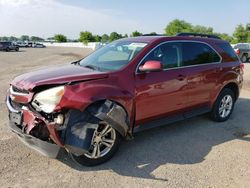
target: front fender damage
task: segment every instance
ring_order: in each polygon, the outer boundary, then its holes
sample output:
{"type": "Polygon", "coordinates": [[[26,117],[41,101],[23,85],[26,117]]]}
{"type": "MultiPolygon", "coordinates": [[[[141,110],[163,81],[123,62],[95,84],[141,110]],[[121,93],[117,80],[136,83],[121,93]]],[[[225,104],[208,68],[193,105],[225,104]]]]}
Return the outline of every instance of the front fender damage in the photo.
{"type": "Polygon", "coordinates": [[[82,112],[78,110],[70,110],[67,118],[65,122],[67,124],[65,130],[62,135],[63,136],[66,150],[78,156],[88,152],[91,146],[93,136],[94,132],[98,129],[99,123],[106,123],[112,126],[116,130],[123,136],[125,137],[127,133],[129,125],[128,118],[126,111],[119,105],[114,102],[109,100],[104,100],[106,101],[99,102],[89,106],[86,110],[82,112]]]}
{"type": "Polygon", "coordinates": [[[129,126],[127,113],[126,112],[121,106],[112,101],[108,100],[107,100],[96,110],[94,109],[93,111],[91,108],[91,114],[101,120],[109,124],[110,125],[119,132],[122,136],[126,136],[129,126]]]}

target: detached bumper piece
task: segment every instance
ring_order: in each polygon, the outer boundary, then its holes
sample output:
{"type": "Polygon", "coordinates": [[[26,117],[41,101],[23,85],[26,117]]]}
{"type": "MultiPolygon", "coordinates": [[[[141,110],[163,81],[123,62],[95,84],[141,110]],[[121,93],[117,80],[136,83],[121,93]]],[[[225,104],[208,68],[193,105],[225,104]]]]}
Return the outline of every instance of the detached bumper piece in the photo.
{"type": "Polygon", "coordinates": [[[9,112],[9,117],[10,119],[9,126],[12,131],[17,134],[19,139],[28,146],[42,154],[51,158],[56,158],[59,152],[60,148],[60,146],[45,140],[47,139],[44,139],[50,135],[49,131],[46,127],[39,131],[39,136],[37,133],[38,138],[34,137],[36,133],[35,129],[41,129],[41,127],[40,126],[35,124],[36,118],[34,114],[27,109],[22,110],[18,110],[13,107],[10,101],[10,97],[9,99],[8,97],[6,102],[9,112]],[[26,126],[25,123],[29,123],[26,126]]]}
{"type": "Polygon", "coordinates": [[[17,134],[19,139],[26,145],[31,148],[37,151],[42,154],[51,158],[56,158],[59,152],[60,148],[58,145],[46,142],[27,134],[24,134],[19,127],[17,127],[15,123],[10,122],[9,125],[12,131],[17,134]]]}
{"type": "Polygon", "coordinates": [[[69,117],[66,123],[67,125],[67,129],[63,132],[64,142],[64,146],[69,152],[74,154],[77,156],[79,156],[87,152],[90,148],[94,132],[98,127],[99,120],[95,118],[90,114],[86,111],[82,112],[77,110],[71,110],[69,113],[69,117]]]}

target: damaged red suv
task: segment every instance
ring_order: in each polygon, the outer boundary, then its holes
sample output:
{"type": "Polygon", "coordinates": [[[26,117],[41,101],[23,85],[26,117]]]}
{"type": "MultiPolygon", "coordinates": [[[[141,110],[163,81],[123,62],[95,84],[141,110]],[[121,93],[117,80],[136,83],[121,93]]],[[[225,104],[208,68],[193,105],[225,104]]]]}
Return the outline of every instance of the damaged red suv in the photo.
{"type": "Polygon", "coordinates": [[[56,157],[60,149],[65,149],[70,155],[74,161],[82,165],[96,165],[104,162],[111,158],[118,149],[122,138],[132,138],[134,133],[146,129],[167,124],[209,112],[213,120],[220,122],[229,119],[242,86],[243,78],[243,66],[229,43],[215,36],[186,33],[182,33],[175,37],[157,36],[146,36],[122,39],[111,43],[101,48],[83,59],[66,66],[57,67],[24,74],[15,78],[11,83],[10,88],[7,93],[6,102],[9,111],[10,129],[17,134],[19,138],[31,147],[50,157],[56,157]]]}

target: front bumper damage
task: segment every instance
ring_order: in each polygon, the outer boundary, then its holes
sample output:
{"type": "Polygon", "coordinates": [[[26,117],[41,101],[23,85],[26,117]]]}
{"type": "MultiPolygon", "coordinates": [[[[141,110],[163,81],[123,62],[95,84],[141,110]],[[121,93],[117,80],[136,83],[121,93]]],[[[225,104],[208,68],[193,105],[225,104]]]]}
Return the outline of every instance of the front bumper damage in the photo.
{"type": "Polygon", "coordinates": [[[34,110],[27,104],[21,104],[17,109],[9,94],[7,95],[6,102],[9,112],[10,121],[9,125],[12,131],[17,134],[20,140],[33,149],[51,158],[56,158],[59,152],[60,148],[64,148],[67,151],[78,156],[88,152],[91,145],[92,139],[94,132],[98,127],[99,123],[104,121],[112,126],[123,136],[126,136],[129,125],[127,114],[123,108],[110,100],[106,100],[96,105],[94,105],[83,112],[79,110],[67,110],[64,115],[65,119],[63,125],[56,124],[55,121],[50,121],[44,116],[34,110]]]}
{"type": "Polygon", "coordinates": [[[32,130],[31,127],[34,127],[34,124],[30,124],[28,129],[24,130],[24,126],[27,122],[31,123],[33,117],[34,119],[33,113],[27,110],[18,110],[13,107],[11,103],[11,100],[8,96],[6,102],[9,112],[9,117],[10,119],[9,126],[12,131],[12,132],[16,133],[19,139],[28,146],[42,154],[51,158],[56,158],[58,154],[61,146],[54,143],[46,141],[44,141],[29,134],[27,134],[27,130],[29,132],[32,130]],[[16,120],[16,121],[20,121],[21,124],[20,125],[14,120],[10,117],[12,114],[16,115],[16,120]],[[23,120],[25,122],[21,123],[23,120]],[[17,117],[18,115],[20,117],[18,118],[17,117]]]}
{"type": "Polygon", "coordinates": [[[43,141],[37,138],[30,135],[24,133],[12,122],[10,122],[9,125],[12,131],[17,134],[18,138],[26,145],[31,148],[37,151],[42,154],[51,158],[56,158],[59,152],[60,148],[61,147],[55,144],[49,143],[45,141],[43,141]]]}

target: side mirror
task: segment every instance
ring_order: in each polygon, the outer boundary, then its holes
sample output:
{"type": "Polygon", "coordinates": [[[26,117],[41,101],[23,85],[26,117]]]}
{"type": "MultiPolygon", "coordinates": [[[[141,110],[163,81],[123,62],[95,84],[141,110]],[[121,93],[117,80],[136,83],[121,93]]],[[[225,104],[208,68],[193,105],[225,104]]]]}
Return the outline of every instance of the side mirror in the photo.
{"type": "Polygon", "coordinates": [[[162,71],[163,69],[162,63],[159,61],[152,60],[145,62],[143,66],[142,64],[139,68],[139,71],[144,72],[155,72],[162,71]]]}

